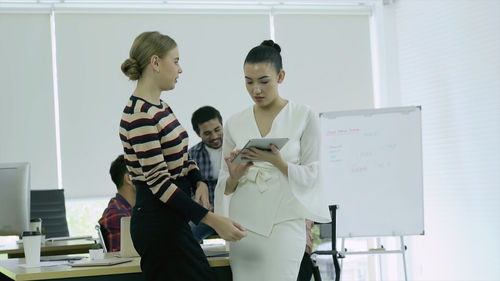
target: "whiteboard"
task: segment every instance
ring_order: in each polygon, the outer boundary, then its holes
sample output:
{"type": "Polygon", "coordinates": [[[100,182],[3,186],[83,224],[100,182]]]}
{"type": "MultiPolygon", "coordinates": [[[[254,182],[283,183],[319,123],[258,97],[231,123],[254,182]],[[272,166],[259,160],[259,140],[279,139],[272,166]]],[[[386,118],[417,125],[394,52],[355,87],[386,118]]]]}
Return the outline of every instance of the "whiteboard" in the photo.
{"type": "Polygon", "coordinates": [[[330,205],[338,205],[336,226],[338,237],[369,237],[411,235],[424,234],[423,185],[421,119],[421,108],[418,106],[406,107],[321,113],[321,159],[322,183],[327,191],[327,200],[330,205]]]}

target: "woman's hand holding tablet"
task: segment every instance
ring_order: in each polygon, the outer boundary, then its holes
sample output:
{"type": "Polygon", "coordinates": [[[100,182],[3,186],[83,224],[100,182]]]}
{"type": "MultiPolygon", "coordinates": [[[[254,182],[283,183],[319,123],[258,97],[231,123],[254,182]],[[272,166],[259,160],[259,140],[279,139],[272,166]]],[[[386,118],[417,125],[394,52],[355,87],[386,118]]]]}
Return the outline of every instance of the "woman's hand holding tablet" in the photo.
{"type": "Polygon", "coordinates": [[[231,163],[238,164],[251,162],[248,160],[243,159],[245,149],[249,148],[254,147],[258,149],[269,151],[271,151],[270,146],[272,145],[276,146],[279,150],[287,143],[289,139],[287,138],[259,138],[255,139],[250,139],[241,150],[238,154],[231,162],[231,163]]]}

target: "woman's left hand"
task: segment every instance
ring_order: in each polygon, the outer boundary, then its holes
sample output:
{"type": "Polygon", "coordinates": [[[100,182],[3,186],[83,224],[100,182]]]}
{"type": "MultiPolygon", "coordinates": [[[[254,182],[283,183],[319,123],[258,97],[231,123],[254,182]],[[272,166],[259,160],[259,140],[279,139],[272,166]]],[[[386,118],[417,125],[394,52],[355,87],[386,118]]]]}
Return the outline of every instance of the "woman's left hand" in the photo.
{"type": "Polygon", "coordinates": [[[271,151],[262,150],[254,147],[252,147],[245,149],[244,154],[244,159],[246,159],[252,161],[263,161],[268,162],[277,167],[281,170],[281,166],[282,166],[287,163],[286,162],[282,157],[279,150],[275,145],[271,144],[270,147],[271,151]]]}
{"type": "Polygon", "coordinates": [[[209,200],[209,196],[208,187],[205,182],[201,181],[200,180],[197,184],[197,188],[195,194],[195,198],[194,198],[197,203],[201,205],[205,208],[211,211],[213,211],[213,207],[210,203],[209,200]]]}

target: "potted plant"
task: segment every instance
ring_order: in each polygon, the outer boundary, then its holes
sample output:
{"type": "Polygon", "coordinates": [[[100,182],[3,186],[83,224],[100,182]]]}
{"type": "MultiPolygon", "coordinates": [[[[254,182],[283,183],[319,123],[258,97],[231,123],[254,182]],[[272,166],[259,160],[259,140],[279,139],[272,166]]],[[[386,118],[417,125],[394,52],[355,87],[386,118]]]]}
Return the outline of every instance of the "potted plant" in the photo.
{"type": "Polygon", "coordinates": [[[41,243],[44,244],[45,244],[46,240],[46,237],[45,228],[43,225],[41,228],[41,243]]]}
{"type": "Polygon", "coordinates": [[[103,259],[104,257],[104,252],[101,244],[97,243],[96,243],[92,245],[91,249],[89,249],[89,255],[91,260],[103,259]]]}

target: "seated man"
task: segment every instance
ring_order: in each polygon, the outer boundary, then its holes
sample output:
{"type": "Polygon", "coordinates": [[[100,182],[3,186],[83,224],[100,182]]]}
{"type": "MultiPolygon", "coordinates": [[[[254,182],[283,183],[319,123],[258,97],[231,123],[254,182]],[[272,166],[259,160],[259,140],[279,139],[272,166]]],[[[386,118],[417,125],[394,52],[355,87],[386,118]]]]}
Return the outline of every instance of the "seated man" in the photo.
{"type": "Polygon", "coordinates": [[[114,183],[115,183],[117,190],[116,196],[110,200],[108,205],[99,221],[102,229],[104,229],[103,234],[109,252],[120,251],[120,226],[121,218],[133,215],[132,214],[132,209],[135,204],[136,196],[136,189],[131,180],[125,164],[124,155],[122,154],[117,157],[111,164],[109,172],[114,183]]]}
{"type": "MultiPolygon", "coordinates": [[[[197,164],[200,170],[202,180],[207,184],[209,191],[209,199],[213,212],[214,196],[214,191],[217,181],[222,159],[222,151],[223,133],[222,118],[218,110],[210,106],[205,106],[198,109],[193,113],[191,121],[194,130],[201,139],[201,142],[189,149],[189,155],[197,164]]],[[[195,238],[199,242],[211,235],[215,234],[215,231],[207,225],[202,223],[195,225],[190,223],[195,238]]]]}

